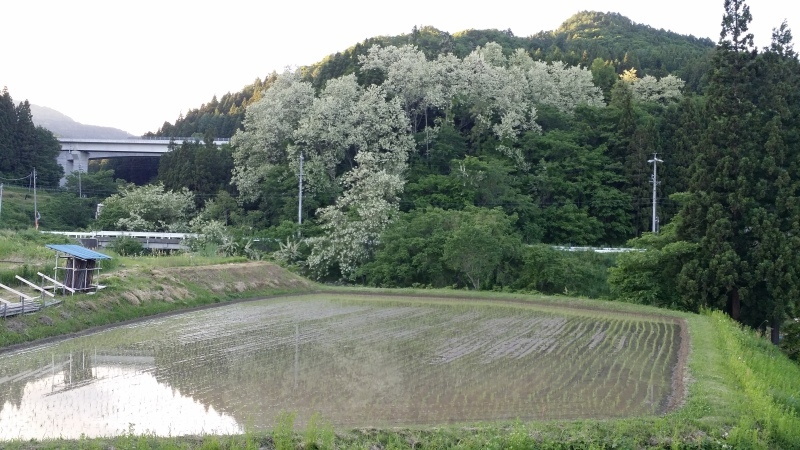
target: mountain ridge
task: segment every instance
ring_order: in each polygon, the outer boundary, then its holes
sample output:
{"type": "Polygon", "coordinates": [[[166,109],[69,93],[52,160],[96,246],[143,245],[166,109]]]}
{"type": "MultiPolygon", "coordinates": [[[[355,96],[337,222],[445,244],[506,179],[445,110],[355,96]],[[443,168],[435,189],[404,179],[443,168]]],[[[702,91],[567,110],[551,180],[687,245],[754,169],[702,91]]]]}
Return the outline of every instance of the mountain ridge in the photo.
{"type": "Polygon", "coordinates": [[[111,139],[127,139],[135,136],[121,129],[110,127],[83,124],[56,110],[45,106],[31,104],[31,112],[34,124],[47,129],[58,137],[65,138],[111,139]]]}
{"type": "MultiPolygon", "coordinates": [[[[637,23],[618,13],[609,12],[581,11],[568,18],[555,30],[543,31],[527,37],[516,37],[511,30],[466,30],[452,34],[439,30],[432,26],[414,27],[410,33],[396,36],[378,36],[366,39],[345,50],[326,56],[318,62],[299,69],[304,79],[320,89],[328,80],[354,72],[362,83],[370,83],[358,70],[358,57],[365,54],[374,45],[389,46],[416,45],[429,59],[445,53],[452,53],[462,58],[479,46],[484,46],[489,42],[496,42],[509,52],[522,47],[535,59],[547,61],[563,61],[568,64],[589,67],[598,58],[610,65],[619,74],[628,69],[635,68],[640,76],[650,75],[661,77],[672,73],[685,81],[687,92],[702,92],[710,54],[715,45],[709,38],[698,38],[637,23]]],[[[228,93],[196,108],[190,109],[173,123],[165,122],[157,131],[145,134],[153,136],[184,136],[211,133],[218,137],[229,137],[241,126],[246,106],[260,98],[260,94],[273,82],[277,74],[273,73],[234,93],[228,93]]]]}

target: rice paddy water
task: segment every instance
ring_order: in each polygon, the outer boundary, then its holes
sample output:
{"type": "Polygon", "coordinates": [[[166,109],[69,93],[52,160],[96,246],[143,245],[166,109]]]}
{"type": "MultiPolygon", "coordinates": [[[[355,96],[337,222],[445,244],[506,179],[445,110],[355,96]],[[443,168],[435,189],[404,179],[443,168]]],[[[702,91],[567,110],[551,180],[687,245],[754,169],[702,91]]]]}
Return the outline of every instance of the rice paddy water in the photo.
{"type": "Polygon", "coordinates": [[[115,435],[132,432],[165,435],[242,433],[246,429],[271,429],[281,412],[296,412],[298,425],[317,413],[337,427],[446,424],[511,419],[604,418],[661,414],[671,405],[675,372],[681,341],[680,325],[666,318],[551,309],[544,306],[396,297],[367,297],[337,294],[319,294],[247,302],[140,322],[0,356],[0,440],[115,435]]]}

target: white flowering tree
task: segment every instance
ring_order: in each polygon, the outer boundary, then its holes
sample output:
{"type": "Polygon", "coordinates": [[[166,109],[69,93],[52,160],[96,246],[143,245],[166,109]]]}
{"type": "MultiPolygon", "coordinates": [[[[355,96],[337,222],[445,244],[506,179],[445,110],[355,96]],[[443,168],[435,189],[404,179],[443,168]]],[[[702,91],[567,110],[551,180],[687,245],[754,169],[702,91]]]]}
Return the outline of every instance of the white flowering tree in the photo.
{"type": "Polygon", "coordinates": [[[317,135],[308,134],[302,141],[304,145],[313,146],[318,143],[349,149],[354,155],[353,168],[342,176],[340,182],[343,192],[334,205],[320,209],[317,214],[325,235],[307,240],[313,249],[307,261],[308,268],[319,276],[325,275],[335,266],[343,277],[350,277],[361,263],[371,257],[374,247],[378,244],[380,236],[394,218],[398,210],[399,195],[403,190],[408,153],[413,150],[414,142],[408,131],[408,122],[399,99],[386,100],[385,92],[379,87],[373,86],[366,89],[358,89],[359,94],[348,110],[350,116],[338,134],[332,135],[320,129],[317,135]],[[328,142],[327,138],[338,138],[337,142],[328,142]]]}
{"type": "Polygon", "coordinates": [[[461,61],[451,54],[439,56],[436,60],[428,61],[424,53],[414,46],[408,45],[401,47],[390,46],[386,47],[374,46],[369,49],[368,54],[358,57],[362,70],[378,70],[384,73],[385,79],[381,86],[389,96],[399,98],[411,125],[411,132],[416,133],[424,128],[424,139],[421,143],[425,145],[426,153],[430,150],[430,143],[436,137],[439,126],[431,123],[429,112],[446,116],[455,95],[455,84],[456,80],[453,76],[461,61]]]}
{"type": "Polygon", "coordinates": [[[232,183],[236,185],[243,199],[248,200],[257,200],[260,194],[260,185],[271,168],[277,165],[285,165],[290,157],[288,148],[294,139],[294,134],[302,117],[306,115],[314,99],[314,90],[310,83],[301,81],[298,74],[287,71],[280,75],[259,101],[248,106],[243,124],[245,131],[237,131],[231,140],[234,150],[234,167],[232,183]]]}
{"type": "Polygon", "coordinates": [[[621,81],[630,88],[631,93],[636,100],[643,102],[654,102],[664,104],[679,101],[682,97],[682,92],[685,82],[679,78],[672,75],[668,75],[659,79],[651,75],[647,75],[639,79],[635,69],[630,69],[623,72],[620,76],[621,81]]]}
{"type": "Polygon", "coordinates": [[[441,56],[429,62],[423,53],[413,46],[395,47],[372,47],[366,55],[360,58],[362,70],[381,70],[386,76],[382,85],[389,95],[400,98],[416,133],[420,115],[425,114],[426,136],[436,137],[436,128],[430,126],[427,116],[429,111],[440,112],[447,121],[447,113],[456,102],[466,107],[477,127],[476,132],[491,131],[501,143],[497,150],[514,160],[520,168],[527,169],[528,165],[519,151],[507,145],[514,142],[525,131],[539,131],[540,127],[536,122],[536,104],[550,105],[569,114],[579,105],[604,106],[602,91],[594,86],[591,71],[577,67],[568,67],[562,63],[547,64],[540,61],[533,61],[525,50],[519,49],[507,58],[499,44],[491,42],[478,48],[461,60],[452,55],[441,56]]]}
{"type": "Polygon", "coordinates": [[[569,114],[573,112],[578,106],[583,105],[598,107],[604,106],[602,89],[594,85],[592,71],[576,66],[571,67],[561,62],[555,62],[548,64],[542,61],[532,61],[527,67],[525,73],[528,83],[528,93],[532,102],[551,106],[562,112],[569,114]]]}
{"type": "Polygon", "coordinates": [[[296,166],[302,153],[305,162],[304,168],[306,184],[305,188],[310,192],[334,191],[338,190],[337,180],[341,163],[348,167],[353,167],[355,154],[362,149],[364,137],[358,128],[362,119],[357,106],[363,91],[352,74],[328,82],[319,97],[315,98],[303,117],[299,121],[292,137],[293,143],[287,147],[290,165],[296,166]]]}
{"type": "Polygon", "coordinates": [[[664,104],[671,102],[679,101],[682,97],[682,92],[685,82],[679,78],[672,75],[668,75],[659,79],[649,75],[637,80],[632,86],[633,96],[640,101],[652,102],[656,102],[664,104]]]}
{"type": "Polygon", "coordinates": [[[384,80],[380,86],[361,87],[353,74],[330,80],[318,95],[294,73],[284,73],[245,114],[244,131],[237,132],[233,139],[235,166],[233,180],[246,199],[258,199],[262,185],[274,167],[282,166],[287,174],[297,170],[301,155],[304,161],[305,192],[334,194],[337,201],[316,211],[316,219],[326,233],[307,240],[312,251],[305,264],[318,276],[336,272],[345,277],[352,276],[359,265],[369,259],[383,232],[398,212],[398,197],[402,193],[409,154],[415,149],[415,136],[424,136],[425,149],[437,133],[438,123],[451,121],[452,110],[467,111],[474,133],[491,132],[499,142],[497,150],[515,161],[519,169],[528,170],[529,164],[514,143],[525,132],[542,130],[536,122],[536,105],[547,104],[569,113],[581,104],[602,106],[602,92],[592,84],[592,75],[588,70],[534,61],[522,50],[506,57],[500,44],[489,43],[462,59],[448,54],[429,61],[417,47],[373,47],[360,59],[361,69],[382,71],[384,80]]]}
{"type": "Polygon", "coordinates": [[[112,227],[117,230],[128,231],[163,232],[188,232],[190,227],[189,223],[196,210],[193,194],[185,188],[179,191],[165,191],[163,184],[152,184],[139,187],[131,185],[124,188],[117,194],[112,195],[103,201],[104,207],[99,218],[100,223],[113,222],[112,227]]]}

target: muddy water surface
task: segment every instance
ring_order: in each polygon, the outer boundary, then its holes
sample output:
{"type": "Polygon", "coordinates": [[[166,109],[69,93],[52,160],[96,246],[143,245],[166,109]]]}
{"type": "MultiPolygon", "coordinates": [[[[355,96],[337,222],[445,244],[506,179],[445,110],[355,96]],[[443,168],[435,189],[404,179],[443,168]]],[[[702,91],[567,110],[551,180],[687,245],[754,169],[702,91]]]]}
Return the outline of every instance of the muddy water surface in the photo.
{"type": "Polygon", "coordinates": [[[417,301],[356,299],[327,294],[243,303],[151,320],[0,356],[0,439],[97,436],[147,432],[162,435],[242,433],[245,429],[269,429],[282,411],[296,412],[299,426],[315,412],[338,427],[452,423],[502,419],[536,419],[627,416],[662,413],[671,391],[671,376],[679,343],[677,324],[628,318],[615,320],[576,315],[562,315],[516,306],[492,307],[417,301]]]}

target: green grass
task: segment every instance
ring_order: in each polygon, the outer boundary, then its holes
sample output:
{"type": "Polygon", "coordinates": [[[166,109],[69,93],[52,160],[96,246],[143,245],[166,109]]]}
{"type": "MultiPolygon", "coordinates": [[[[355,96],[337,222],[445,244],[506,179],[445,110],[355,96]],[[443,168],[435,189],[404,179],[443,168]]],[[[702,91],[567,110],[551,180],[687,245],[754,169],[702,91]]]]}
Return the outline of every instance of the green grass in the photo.
{"type": "MultiPolygon", "coordinates": [[[[0,227],[4,229],[17,230],[23,230],[34,227],[34,209],[33,190],[20,187],[13,187],[6,184],[3,188],[2,199],[2,209],[0,212],[0,227]]],[[[49,201],[51,197],[49,193],[43,190],[37,189],[37,206],[41,205],[45,202],[49,201]]]]}
{"type": "MultiPolygon", "coordinates": [[[[96,281],[108,287],[93,295],[83,294],[61,297],[62,304],[33,314],[0,320],[0,353],[3,347],[79,332],[94,327],[108,325],[158,314],[183,310],[239,299],[268,296],[310,290],[316,286],[302,279],[303,286],[292,285],[299,277],[268,263],[257,263],[248,278],[272,271],[277,273],[272,286],[262,285],[246,290],[235,289],[236,276],[221,270],[212,277],[205,277],[198,280],[176,278],[169,269],[191,268],[226,267],[231,264],[243,262],[241,258],[213,258],[177,256],[122,258],[115,255],[114,260],[103,262],[103,271],[96,281]],[[221,284],[222,288],[214,290],[207,287],[210,282],[221,284]]],[[[6,271],[13,280],[13,273],[22,274],[23,266],[6,271]]],[[[20,283],[14,280],[8,283],[18,288],[20,283]]]]}

